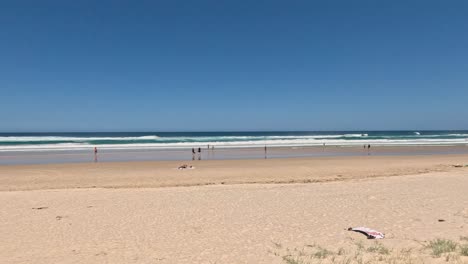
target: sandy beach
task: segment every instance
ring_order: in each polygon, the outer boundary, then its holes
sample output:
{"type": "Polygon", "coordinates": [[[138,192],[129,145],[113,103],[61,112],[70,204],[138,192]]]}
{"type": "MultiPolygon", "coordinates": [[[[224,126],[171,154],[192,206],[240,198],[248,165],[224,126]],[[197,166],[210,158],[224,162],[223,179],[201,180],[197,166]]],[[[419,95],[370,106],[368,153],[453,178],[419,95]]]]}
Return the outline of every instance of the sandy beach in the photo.
{"type": "Polygon", "coordinates": [[[468,1],[120,1],[1,1],[0,6],[1,35],[0,54],[0,264],[428,264],[468,264],[468,1]]]}
{"type": "MultiPolygon", "coordinates": [[[[447,263],[447,257],[435,257],[423,246],[437,238],[451,239],[460,245],[468,244],[463,238],[468,236],[468,167],[454,167],[455,164],[468,164],[468,155],[429,155],[425,156],[384,156],[338,157],[180,162],[172,161],[29,165],[0,166],[0,200],[3,207],[0,213],[0,235],[3,239],[0,249],[0,263],[358,263],[360,257],[377,264],[377,257],[369,256],[372,247],[378,245],[392,252],[378,257],[384,262],[401,257],[401,261],[383,263],[447,263]],[[367,226],[386,233],[386,237],[377,244],[360,234],[344,230],[352,226],[367,226]],[[329,257],[316,259],[316,252],[325,248],[331,253],[329,257]],[[180,170],[176,168],[183,163],[194,165],[195,169],[180,170]],[[354,253],[361,248],[365,249],[361,255],[354,253]]],[[[453,254],[448,259],[448,263],[468,263],[468,257],[453,254]]]]}

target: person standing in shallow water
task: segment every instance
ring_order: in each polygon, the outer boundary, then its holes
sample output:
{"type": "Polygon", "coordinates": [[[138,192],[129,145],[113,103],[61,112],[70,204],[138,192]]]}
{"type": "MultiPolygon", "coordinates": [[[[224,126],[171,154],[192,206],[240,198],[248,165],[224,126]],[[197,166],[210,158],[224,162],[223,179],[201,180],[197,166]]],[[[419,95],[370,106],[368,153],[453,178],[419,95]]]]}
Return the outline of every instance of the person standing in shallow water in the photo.
{"type": "Polygon", "coordinates": [[[198,151],[198,160],[201,160],[201,149],[199,146],[198,151]]]}
{"type": "Polygon", "coordinates": [[[192,148],[192,160],[195,160],[195,150],[196,149],[192,148]]]}
{"type": "Polygon", "coordinates": [[[94,161],[97,162],[98,161],[97,157],[97,153],[98,153],[97,147],[94,147],[94,161]]]}

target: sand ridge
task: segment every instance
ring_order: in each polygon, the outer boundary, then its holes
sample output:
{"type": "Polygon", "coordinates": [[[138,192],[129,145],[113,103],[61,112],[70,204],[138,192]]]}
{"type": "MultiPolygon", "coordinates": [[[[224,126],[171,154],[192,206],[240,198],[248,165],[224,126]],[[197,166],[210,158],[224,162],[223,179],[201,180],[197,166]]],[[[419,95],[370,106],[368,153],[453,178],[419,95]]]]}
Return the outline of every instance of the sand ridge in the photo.
{"type": "Polygon", "coordinates": [[[132,188],[186,186],[221,184],[266,183],[302,183],[336,181],[374,177],[407,175],[441,171],[449,171],[454,170],[453,165],[468,163],[468,155],[432,155],[410,156],[370,156],[295,158],[244,160],[206,160],[189,162],[183,161],[124,162],[60,164],[0,166],[0,191],[54,189],[87,188],[132,188]],[[195,170],[180,170],[176,169],[182,164],[195,165],[195,170]]]}

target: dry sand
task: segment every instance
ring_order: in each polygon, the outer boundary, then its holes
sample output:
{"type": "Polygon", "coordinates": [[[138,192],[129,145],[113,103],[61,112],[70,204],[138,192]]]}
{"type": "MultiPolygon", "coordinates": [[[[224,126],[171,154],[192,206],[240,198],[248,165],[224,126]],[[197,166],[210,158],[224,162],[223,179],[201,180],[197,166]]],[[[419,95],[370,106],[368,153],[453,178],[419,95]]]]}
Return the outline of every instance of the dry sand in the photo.
{"type": "MultiPolygon", "coordinates": [[[[452,168],[453,164],[468,163],[468,156],[450,156],[376,157],[355,157],[230,161],[209,161],[195,162],[196,169],[180,171],[175,169],[180,162],[152,162],[10,166],[0,167],[0,202],[2,206],[0,213],[0,263],[288,263],[281,257],[298,254],[296,250],[315,244],[337,251],[340,246],[350,253],[359,241],[366,247],[374,244],[361,235],[343,230],[350,226],[368,226],[383,232],[388,236],[380,242],[387,248],[417,248],[413,256],[426,263],[446,263],[444,258],[432,258],[429,253],[421,251],[421,243],[439,237],[458,241],[461,236],[468,236],[468,168],[452,168]],[[215,184],[222,182],[226,184],[259,182],[276,184],[247,184],[152,188],[146,187],[215,184]],[[317,183],[281,184],[277,182],[311,182],[317,183]]],[[[468,263],[467,257],[457,257],[454,263],[468,263]]]]}

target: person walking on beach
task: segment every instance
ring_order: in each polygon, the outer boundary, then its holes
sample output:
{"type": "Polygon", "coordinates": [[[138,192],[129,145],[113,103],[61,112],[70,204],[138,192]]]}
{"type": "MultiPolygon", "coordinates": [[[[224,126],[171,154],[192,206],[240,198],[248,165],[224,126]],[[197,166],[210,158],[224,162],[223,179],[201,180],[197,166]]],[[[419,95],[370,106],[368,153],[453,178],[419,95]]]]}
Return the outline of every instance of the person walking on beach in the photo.
{"type": "Polygon", "coordinates": [[[267,159],[267,147],[265,144],[264,151],[265,159],[267,159]]]}
{"type": "Polygon", "coordinates": [[[201,149],[199,146],[198,151],[198,160],[201,160],[201,149]]]}
{"type": "Polygon", "coordinates": [[[192,160],[195,160],[195,150],[196,149],[192,148],[192,160]]]}
{"type": "Polygon", "coordinates": [[[97,147],[94,147],[94,161],[97,162],[98,161],[97,154],[98,152],[97,147]]]}

